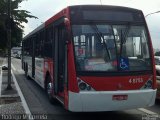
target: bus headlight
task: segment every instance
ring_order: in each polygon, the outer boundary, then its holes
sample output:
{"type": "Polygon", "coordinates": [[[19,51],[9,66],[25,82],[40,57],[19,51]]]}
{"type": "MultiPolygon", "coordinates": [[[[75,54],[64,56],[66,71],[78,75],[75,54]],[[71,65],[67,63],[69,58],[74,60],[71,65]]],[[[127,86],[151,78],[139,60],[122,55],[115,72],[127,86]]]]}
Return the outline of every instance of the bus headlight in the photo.
{"type": "Polygon", "coordinates": [[[87,86],[87,90],[90,91],[92,89],[91,86],[87,86]]]}
{"type": "Polygon", "coordinates": [[[85,90],[87,87],[87,85],[83,82],[82,81],[79,85],[79,89],[81,90],[85,90]]]}
{"type": "Polygon", "coordinates": [[[77,78],[78,84],[78,88],[79,86],[80,91],[95,91],[92,87],[79,78],[77,78]]]}
{"type": "Polygon", "coordinates": [[[148,80],[146,83],[144,88],[145,88],[148,89],[146,88],[151,89],[152,87],[152,80],[148,80]]]}
{"type": "Polygon", "coordinates": [[[141,89],[152,89],[153,82],[152,77],[153,79],[152,75],[145,84],[146,85],[143,85],[141,89]]]}

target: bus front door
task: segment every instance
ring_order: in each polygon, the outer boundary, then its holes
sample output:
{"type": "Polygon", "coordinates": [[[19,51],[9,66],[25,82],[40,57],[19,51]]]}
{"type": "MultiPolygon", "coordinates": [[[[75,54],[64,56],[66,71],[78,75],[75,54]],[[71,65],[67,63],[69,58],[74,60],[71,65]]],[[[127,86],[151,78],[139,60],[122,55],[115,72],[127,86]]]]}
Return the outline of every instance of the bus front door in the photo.
{"type": "Polygon", "coordinates": [[[64,91],[65,73],[65,59],[66,61],[65,54],[65,43],[64,34],[65,36],[64,31],[64,27],[62,26],[58,26],[60,27],[55,28],[55,53],[54,57],[55,55],[54,70],[55,70],[54,75],[55,78],[53,79],[55,80],[54,85],[54,90],[55,94],[62,93],[64,91]]]}

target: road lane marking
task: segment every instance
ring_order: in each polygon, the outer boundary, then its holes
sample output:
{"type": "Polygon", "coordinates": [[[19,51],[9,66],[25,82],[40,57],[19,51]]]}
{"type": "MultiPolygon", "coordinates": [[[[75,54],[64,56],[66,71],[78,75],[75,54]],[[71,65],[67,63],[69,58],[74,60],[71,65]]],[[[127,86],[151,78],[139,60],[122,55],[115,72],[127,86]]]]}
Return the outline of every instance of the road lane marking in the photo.
{"type": "Polygon", "coordinates": [[[152,111],[142,108],[137,109],[145,113],[152,115],[157,115],[159,114],[152,111]]]}
{"type": "MultiPolygon", "coordinates": [[[[25,99],[20,88],[18,84],[15,76],[12,70],[11,71],[13,79],[14,82],[17,89],[18,93],[20,97],[24,108],[27,115],[32,115],[27,104],[25,99]]],[[[33,118],[32,120],[34,120],[33,118]]]]}
{"type": "Polygon", "coordinates": [[[15,71],[16,71],[16,70],[13,64],[11,64],[12,69],[15,71]]]}
{"type": "Polygon", "coordinates": [[[3,59],[2,65],[0,69],[1,69],[0,78],[0,98],[1,96],[1,91],[2,87],[1,89],[2,85],[2,77],[3,71],[2,73],[2,68],[4,64],[6,59],[3,59]]]}
{"type": "Polygon", "coordinates": [[[14,71],[20,72],[18,73],[23,73],[25,72],[21,69],[18,69],[18,71],[12,63],[11,66],[14,71]]]}

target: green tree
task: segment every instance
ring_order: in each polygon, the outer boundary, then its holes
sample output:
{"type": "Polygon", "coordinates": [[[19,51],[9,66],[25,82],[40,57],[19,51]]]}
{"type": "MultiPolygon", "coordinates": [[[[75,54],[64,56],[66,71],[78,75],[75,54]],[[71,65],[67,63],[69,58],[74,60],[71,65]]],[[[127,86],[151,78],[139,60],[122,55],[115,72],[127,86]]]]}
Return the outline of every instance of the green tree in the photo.
{"type": "Polygon", "coordinates": [[[24,10],[19,10],[18,8],[20,3],[24,1],[25,0],[12,0],[11,3],[11,12],[12,20],[10,20],[11,24],[8,24],[6,23],[7,19],[7,11],[8,5],[7,0],[0,0],[0,48],[4,48],[3,49],[7,47],[6,44],[7,46],[6,30],[6,26],[9,25],[11,26],[12,32],[12,46],[19,46],[22,40],[23,29],[24,27],[22,24],[23,22],[26,23],[28,22],[27,18],[38,18],[34,16],[28,11],[24,10]]]}

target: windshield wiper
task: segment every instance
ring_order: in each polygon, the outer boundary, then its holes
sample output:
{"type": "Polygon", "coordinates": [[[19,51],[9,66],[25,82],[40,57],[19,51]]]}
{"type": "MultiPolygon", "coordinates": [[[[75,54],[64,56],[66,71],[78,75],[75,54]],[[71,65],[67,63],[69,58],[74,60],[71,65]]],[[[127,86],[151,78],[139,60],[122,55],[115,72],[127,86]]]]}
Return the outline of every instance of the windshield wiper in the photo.
{"type": "Polygon", "coordinates": [[[121,41],[120,46],[120,55],[119,53],[120,59],[122,55],[123,45],[125,42],[126,44],[126,40],[129,33],[130,27],[130,25],[128,25],[128,26],[124,32],[124,34],[121,28],[121,39],[120,43],[121,41]]]}
{"type": "Polygon", "coordinates": [[[100,40],[100,44],[102,39],[104,45],[107,52],[107,53],[109,60],[111,59],[110,56],[109,51],[107,45],[107,43],[106,43],[104,38],[103,38],[102,34],[98,29],[97,25],[95,25],[91,27],[95,30],[93,31],[96,31],[96,34],[99,39],[97,40],[100,40]]]}

